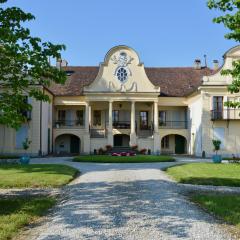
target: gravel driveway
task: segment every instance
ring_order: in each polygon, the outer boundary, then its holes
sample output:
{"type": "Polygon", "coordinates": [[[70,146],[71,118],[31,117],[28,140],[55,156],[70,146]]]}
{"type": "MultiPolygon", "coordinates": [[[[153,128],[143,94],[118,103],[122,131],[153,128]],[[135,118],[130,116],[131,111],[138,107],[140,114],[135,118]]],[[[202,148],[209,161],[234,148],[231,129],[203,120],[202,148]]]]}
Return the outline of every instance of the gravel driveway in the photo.
{"type": "Polygon", "coordinates": [[[175,183],[169,180],[165,174],[159,169],[168,165],[167,163],[137,164],[105,164],[83,163],[74,163],[68,162],[69,165],[73,165],[81,170],[82,175],[71,184],[64,189],[64,195],[65,199],[55,208],[55,210],[46,222],[32,231],[31,238],[29,234],[27,239],[50,240],[67,239],[89,239],[134,240],[158,240],[162,239],[166,240],[187,239],[218,240],[222,239],[227,240],[231,238],[217,222],[210,216],[188,201],[186,197],[181,194],[181,188],[175,183]]]}

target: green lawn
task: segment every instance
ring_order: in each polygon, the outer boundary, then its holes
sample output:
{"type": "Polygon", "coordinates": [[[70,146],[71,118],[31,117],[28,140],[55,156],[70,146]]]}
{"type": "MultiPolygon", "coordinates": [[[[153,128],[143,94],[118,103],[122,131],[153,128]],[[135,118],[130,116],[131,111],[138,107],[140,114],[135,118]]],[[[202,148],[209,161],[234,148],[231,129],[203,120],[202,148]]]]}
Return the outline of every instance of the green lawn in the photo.
{"type": "Polygon", "coordinates": [[[109,163],[134,163],[153,162],[171,162],[176,160],[173,157],[169,156],[163,156],[147,155],[127,156],[121,156],[101,155],[87,155],[85,156],[79,156],[75,157],[73,161],[78,162],[90,162],[109,163]]]}
{"type": "Polygon", "coordinates": [[[204,163],[192,163],[188,164],[180,165],[171,167],[166,170],[168,174],[174,178],[177,181],[181,183],[194,184],[204,185],[227,186],[233,186],[240,187],[240,164],[224,164],[204,163]]]}
{"type": "Polygon", "coordinates": [[[235,225],[240,231],[240,196],[231,195],[203,194],[197,194],[192,196],[191,195],[192,202],[193,201],[199,204],[205,209],[212,213],[216,216],[222,219],[228,223],[235,225]]]}
{"type": "Polygon", "coordinates": [[[44,187],[58,187],[64,185],[68,183],[75,177],[78,172],[78,170],[71,167],[65,165],[49,164],[43,164],[21,165],[16,165],[4,164],[0,166],[0,188],[11,188],[44,187]]]}
{"type": "Polygon", "coordinates": [[[52,207],[56,203],[56,199],[48,197],[34,197],[30,198],[22,198],[6,199],[0,200],[0,240],[4,240],[13,238],[23,227],[31,223],[41,216],[45,214],[48,209],[52,207]]]}

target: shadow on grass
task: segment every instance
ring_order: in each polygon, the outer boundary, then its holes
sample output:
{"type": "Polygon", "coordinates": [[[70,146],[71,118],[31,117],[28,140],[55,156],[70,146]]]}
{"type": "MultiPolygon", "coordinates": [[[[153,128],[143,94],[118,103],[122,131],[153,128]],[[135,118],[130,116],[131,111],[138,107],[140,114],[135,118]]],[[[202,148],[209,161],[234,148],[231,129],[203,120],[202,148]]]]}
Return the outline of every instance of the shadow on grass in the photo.
{"type": "Polygon", "coordinates": [[[14,214],[24,213],[33,216],[42,216],[45,212],[48,209],[56,203],[55,199],[51,197],[19,197],[17,198],[12,198],[0,199],[0,207],[1,205],[0,212],[0,218],[5,215],[14,214]]]}
{"type": "Polygon", "coordinates": [[[179,183],[189,184],[200,185],[205,185],[222,186],[227,186],[236,187],[240,187],[240,179],[230,178],[212,177],[188,177],[184,178],[181,178],[179,181],[179,183]]]}
{"type": "Polygon", "coordinates": [[[25,226],[33,222],[39,217],[44,215],[48,210],[50,208],[54,206],[56,202],[56,199],[52,197],[20,197],[16,198],[0,199],[0,240],[11,239],[25,226]]]}
{"type": "Polygon", "coordinates": [[[4,170],[8,171],[16,171],[16,173],[31,173],[58,174],[68,175],[71,176],[77,172],[78,172],[78,170],[72,167],[66,165],[52,164],[33,164],[27,165],[9,164],[1,164],[0,167],[0,171],[4,170]]]}

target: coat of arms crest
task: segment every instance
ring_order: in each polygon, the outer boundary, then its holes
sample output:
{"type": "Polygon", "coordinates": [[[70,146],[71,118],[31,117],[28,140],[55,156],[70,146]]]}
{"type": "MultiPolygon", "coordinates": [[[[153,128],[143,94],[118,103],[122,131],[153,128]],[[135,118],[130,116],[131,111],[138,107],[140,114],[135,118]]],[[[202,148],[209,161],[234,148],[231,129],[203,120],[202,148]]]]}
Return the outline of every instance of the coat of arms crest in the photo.
{"type": "Polygon", "coordinates": [[[119,56],[117,58],[115,54],[111,59],[112,60],[114,64],[118,65],[114,73],[114,74],[121,83],[122,83],[126,82],[128,78],[131,74],[131,72],[128,66],[132,61],[134,58],[131,57],[126,54],[126,52],[120,52],[119,56]]]}

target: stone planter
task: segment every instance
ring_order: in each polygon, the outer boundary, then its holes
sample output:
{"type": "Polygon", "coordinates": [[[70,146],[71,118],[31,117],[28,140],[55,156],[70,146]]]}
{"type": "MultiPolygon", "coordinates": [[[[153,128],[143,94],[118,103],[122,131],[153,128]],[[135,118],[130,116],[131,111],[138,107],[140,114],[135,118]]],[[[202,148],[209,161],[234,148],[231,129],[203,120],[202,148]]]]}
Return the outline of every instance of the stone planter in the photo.
{"type": "Polygon", "coordinates": [[[30,157],[28,156],[22,156],[20,159],[20,163],[23,164],[29,164],[30,161],[30,157]]]}
{"type": "Polygon", "coordinates": [[[222,156],[220,155],[213,155],[212,158],[213,162],[216,163],[221,163],[222,161],[222,156]]]}

